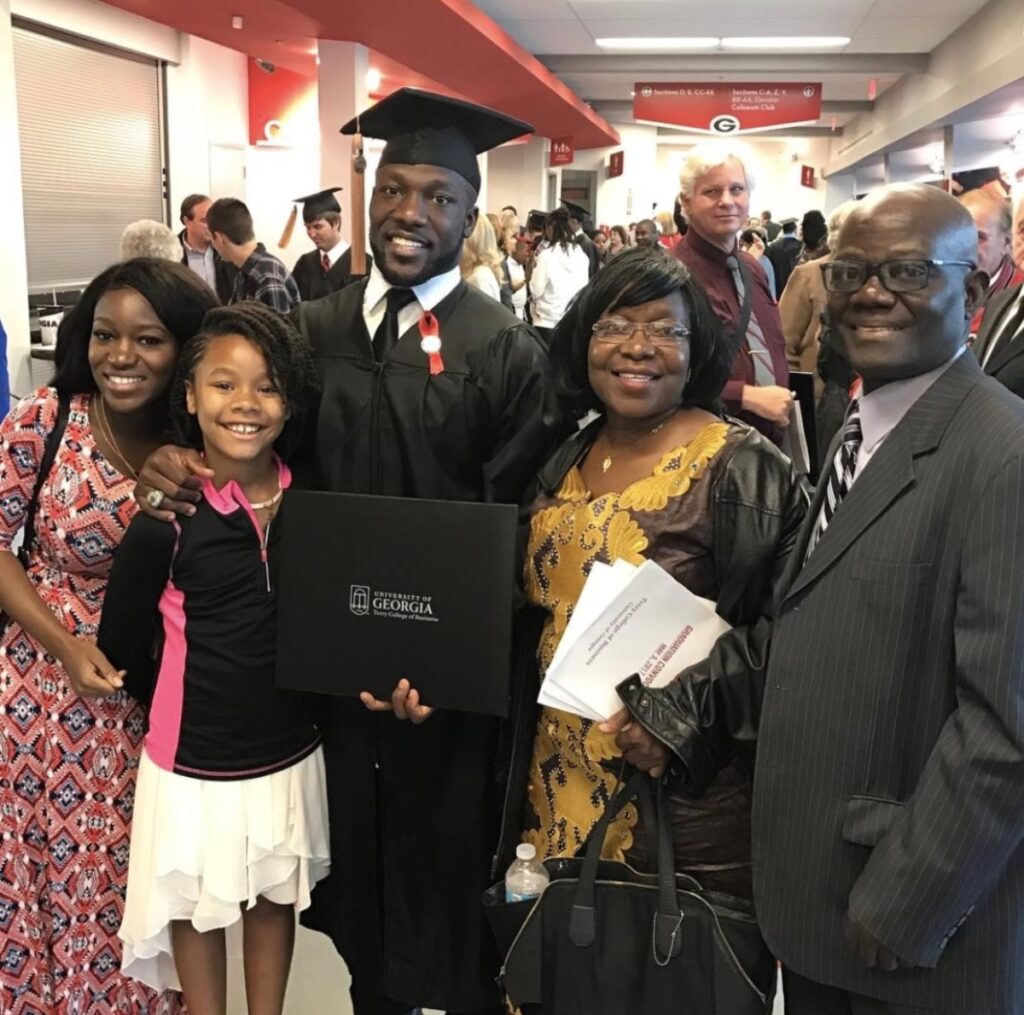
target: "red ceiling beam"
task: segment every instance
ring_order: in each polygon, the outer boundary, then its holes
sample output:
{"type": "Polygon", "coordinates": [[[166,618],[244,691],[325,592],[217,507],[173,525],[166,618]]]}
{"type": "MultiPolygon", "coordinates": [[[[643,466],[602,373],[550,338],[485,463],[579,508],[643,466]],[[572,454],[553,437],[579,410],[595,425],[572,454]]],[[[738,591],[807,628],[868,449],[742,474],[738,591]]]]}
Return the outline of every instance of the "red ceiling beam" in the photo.
{"type": "Polygon", "coordinates": [[[618,144],[618,133],[543,65],[468,0],[326,0],[178,0],[174,5],[158,0],[111,0],[113,5],[229,47],[308,73],[314,71],[315,39],[356,41],[461,95],[531,122],[543,137],[573,135],[578,149],[618,144]],[[245,24],[241,32],[230,29],[231,16],[242,15],[245,24]]]}

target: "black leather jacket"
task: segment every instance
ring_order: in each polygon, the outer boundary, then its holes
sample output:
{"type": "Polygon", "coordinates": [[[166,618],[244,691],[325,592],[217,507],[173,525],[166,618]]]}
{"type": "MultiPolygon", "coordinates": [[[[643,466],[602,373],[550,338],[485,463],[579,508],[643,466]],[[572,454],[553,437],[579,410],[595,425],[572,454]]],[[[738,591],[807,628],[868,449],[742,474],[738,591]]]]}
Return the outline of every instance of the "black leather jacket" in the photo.
{"type": "MultiPolygon", "coordinates": [[[[793,476],[789,460],[755,429],[745,426],[748,432],[738,443],[727,466],[716,477],[712,497],[713,557],[719,591],[717,612],[734,627],[718,640],[709,663],[761,674],[772,621],[772,591],[785,566],[807,508],[808,498],[793,476]],[[764,561],[772,561],[770,574],[765,574],[764,561]]],[[[540,681],[535,654],[545,614],[532,606],[520,615],[516,652],[508,776],[500,842],[495,857],[495,874],[508,865],[521,831],[528,771],[538,713],[537,696],[540,681]]],[[[690,753],[703,751],[703,737],[692,748],[686,709],[677,707],[669,693],[648,691],[635,676],[620,685],[620,694],[627,707],[648,731],[671,747],[681,761],[693,763],[690,753]]],[[[554,493],[571,467],[579,463],[599,433],[601,419],[570,437],[555,453],[538,477],[543,490],[554,493]]],[[[702,764],[702,790],[736,752],[732,747],[702,764]]],[[[683,777],[685,789],[690,792],[689,770],[674,764],[665,777],[675,782],[683,777]]]]}

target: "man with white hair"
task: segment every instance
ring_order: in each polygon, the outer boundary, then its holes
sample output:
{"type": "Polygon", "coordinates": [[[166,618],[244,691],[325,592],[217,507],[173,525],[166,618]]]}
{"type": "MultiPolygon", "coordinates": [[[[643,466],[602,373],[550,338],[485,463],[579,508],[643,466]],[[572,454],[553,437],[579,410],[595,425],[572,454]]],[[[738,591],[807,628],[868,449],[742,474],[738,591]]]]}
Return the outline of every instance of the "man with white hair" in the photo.
{"type": "Polygon", "coordinates": [[[728,148],[712,144],[693,147],[683,166],[680,178],[680,198],[690,228],[672,251],[702,283],[714,311],[724,326],[727,341],[734,352],[731,374],[721,395],[729,412],[754,426],[778,444],[789,422],[792,402],[783,333],[778,310],[762,268],[752,256],[739,250],[737,238],[748,217],[752,182],[740,154],[728,148]]]}
{"type": "Polygon", "coordinates": [[[972,319],[970,329],[971,338],[978,335],[987,309],[1001,293],[1020,282],[1024,277],[1015,268],[1011,255],[1011,229],[1012,223],[1010,202],[1003,192],[996,193],[986,187],[965,192],[959,199],[971,216],[978,234],[978,267],[988,275],[989,283],[984,300],[972,319]]]}
{"type": "MultiPolygon", "coordinates": [[[[1024,397],[1024,284],[1020,280],[1019,272],[1024,271],[1024,186],[1018,185],[1014,194],[1012,228],[1013,257],[1019,273],[1013,277],[1016,283],[986,301],[987,308],[972,349],[986,374],[993,377],[1019,396],[1024,397]]],[[[979,248],[979,268],[982,253],[979,248]]]]}

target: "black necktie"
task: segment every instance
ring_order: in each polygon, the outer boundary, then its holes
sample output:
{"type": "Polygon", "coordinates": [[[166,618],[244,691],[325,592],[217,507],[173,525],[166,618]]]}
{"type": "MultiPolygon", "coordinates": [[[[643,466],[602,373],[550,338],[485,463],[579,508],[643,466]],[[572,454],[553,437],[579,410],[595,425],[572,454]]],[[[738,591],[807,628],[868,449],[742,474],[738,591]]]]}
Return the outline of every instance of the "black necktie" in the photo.
{"type": "Polygon", "coordinates": [[[398,324],[398,315],[401,309],[417,299],[412,289],[395,287],[388,290],[386,297],[386,312],[373,337],[372,344],[375,357],[378,361],[383,361],[397,342],[399,337],[398,324]]]}

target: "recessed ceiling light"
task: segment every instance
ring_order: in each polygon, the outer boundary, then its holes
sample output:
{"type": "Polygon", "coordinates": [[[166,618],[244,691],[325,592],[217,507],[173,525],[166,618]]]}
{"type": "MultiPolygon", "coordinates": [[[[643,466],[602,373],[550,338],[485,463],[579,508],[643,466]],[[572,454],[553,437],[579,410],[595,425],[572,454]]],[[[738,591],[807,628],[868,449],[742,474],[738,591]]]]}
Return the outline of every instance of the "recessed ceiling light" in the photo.
{"type": "Polygon", "coordinates": [[[367,71],[366,78],[366,88],[371,94],[376,92],[381,88],[382,78],[380,71],[375,68],[371,68],[367,71]]]}
{"type": "Polygon", "coordinates": [[[596,43],[599,47],[607,49],[667,50],[716,49],[721,41],[718,37],[609,37],[596,39],[596,43]]]}
{"type": "Polygon", "coordinates": [[[769,51],[775,49],[817,49],[841,47],[846,45],[852,40],[848,37],[834,36],[793,36],[791,37],[726,37],[721,40],[722,48],[752,49],[769,51]]]}

